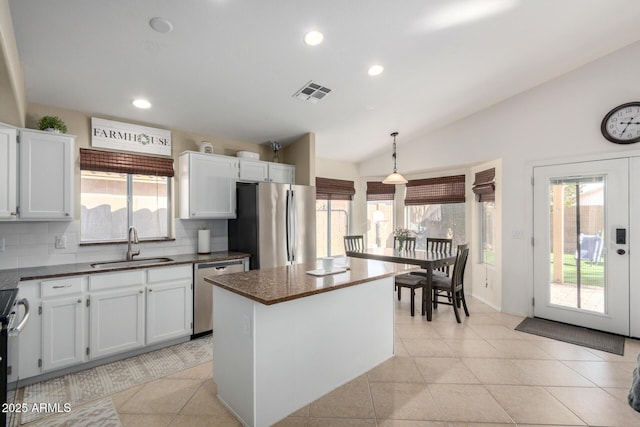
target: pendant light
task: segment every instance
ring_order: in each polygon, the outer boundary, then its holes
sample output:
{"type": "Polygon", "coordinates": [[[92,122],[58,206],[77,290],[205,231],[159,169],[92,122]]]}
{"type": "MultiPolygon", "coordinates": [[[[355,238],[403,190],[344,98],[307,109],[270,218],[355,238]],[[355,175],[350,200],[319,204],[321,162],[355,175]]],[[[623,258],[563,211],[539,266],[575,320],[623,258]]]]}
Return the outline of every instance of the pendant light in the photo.
{"type": "Polygon", "coordinates": [[[390,134],[393,138],[393,152],[392,156],[394,165],[393,172],[384,179],[381,183],[388,184],[405,184],[408,182],[401,174],[397,173],[396,160],[396,137],[398,134],[398,132],[394,132],[390,134]]]}

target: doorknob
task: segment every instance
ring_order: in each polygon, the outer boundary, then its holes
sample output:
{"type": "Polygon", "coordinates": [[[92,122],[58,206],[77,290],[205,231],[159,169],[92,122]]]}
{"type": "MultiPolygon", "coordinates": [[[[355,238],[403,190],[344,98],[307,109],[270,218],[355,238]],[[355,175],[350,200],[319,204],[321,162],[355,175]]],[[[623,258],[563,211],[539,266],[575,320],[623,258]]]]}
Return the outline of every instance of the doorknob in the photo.
{"type": "Polygon", "coordinates": [[[618,249],[617,252],[619,255],[623,255],[627,252],[623,249],[618,249]]]}

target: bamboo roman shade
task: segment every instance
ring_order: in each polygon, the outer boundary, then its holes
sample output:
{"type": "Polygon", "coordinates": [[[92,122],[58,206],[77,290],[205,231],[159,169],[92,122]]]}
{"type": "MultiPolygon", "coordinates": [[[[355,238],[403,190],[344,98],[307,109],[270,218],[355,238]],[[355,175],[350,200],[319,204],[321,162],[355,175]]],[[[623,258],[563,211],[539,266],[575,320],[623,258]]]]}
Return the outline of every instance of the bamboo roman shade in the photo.
{"type": "Polygon", "coordinates": [[[366,195],[367,201],[379,201],[394,200],[396,187],[395,185],[391,185],[385,184],[381,182],[375,181],[368,181],[366,195]]]}
{"type": "Polygon", "coordinates": [[[454,203],[465,203],[465,175],[457,175],[455,176],[449,176],[433,178],[413,180],[409,180],[406,186],[405,205],[420,205],[431,204],[454,203]]]}
{"type": "Polygon", "coordinates": [[[316,177],[316,199],[321,200],[352,200],[355,190],[354,182],[353,181],[316,177]]]}
{"type": "Polygon", "coordinates": [[[472,190],[476,195],[477,200],[480,202],[495,201],[495,167],[487,170],[482,171],[475,174],[475,179],[472,190]]]}
{"type": "Polygon", "coordinates": [[[125,153],[85,149],[80,149],[80,169],[94,171],[122,173],[172,177],[174,176],[173,159],[147,156],[125,153]]]}

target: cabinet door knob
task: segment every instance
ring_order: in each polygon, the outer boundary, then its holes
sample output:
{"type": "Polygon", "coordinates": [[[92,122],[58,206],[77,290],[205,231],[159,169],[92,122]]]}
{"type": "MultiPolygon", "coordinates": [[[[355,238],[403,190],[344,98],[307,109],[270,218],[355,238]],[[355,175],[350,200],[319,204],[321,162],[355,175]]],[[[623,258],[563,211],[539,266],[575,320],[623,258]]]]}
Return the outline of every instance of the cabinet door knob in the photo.
{"type": "Polygon", "coordinates": [[[78,298],[77,303],[81,304],[83,302],[81,301],[83,300],[79,299],[78,298]]]}
{"type": "Polygon", "coordinates": [[[70,216],[70,214],[69,213],[65,213],[65,216],[70,216]]]}

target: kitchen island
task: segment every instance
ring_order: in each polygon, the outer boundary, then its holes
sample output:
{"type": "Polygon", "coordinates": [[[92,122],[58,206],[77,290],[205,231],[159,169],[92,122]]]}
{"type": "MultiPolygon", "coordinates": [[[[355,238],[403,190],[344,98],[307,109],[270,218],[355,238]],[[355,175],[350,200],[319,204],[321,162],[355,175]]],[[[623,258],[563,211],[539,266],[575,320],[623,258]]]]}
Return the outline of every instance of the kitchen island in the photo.
{"type": "Polygon", "coordinates": [[[304,264],[218,276],[205,277],[206,281],[214,285],[214,342],[213,346],[214,376],[219,398],[246,426],[269,426],[393,356],[394,352],[394,276],[415,268],[415,266],[352,258],[346,258],[350,268],[344,272],[321,277],[312,276],[305,272],[321,267],[316,263],[304,264]]]}

